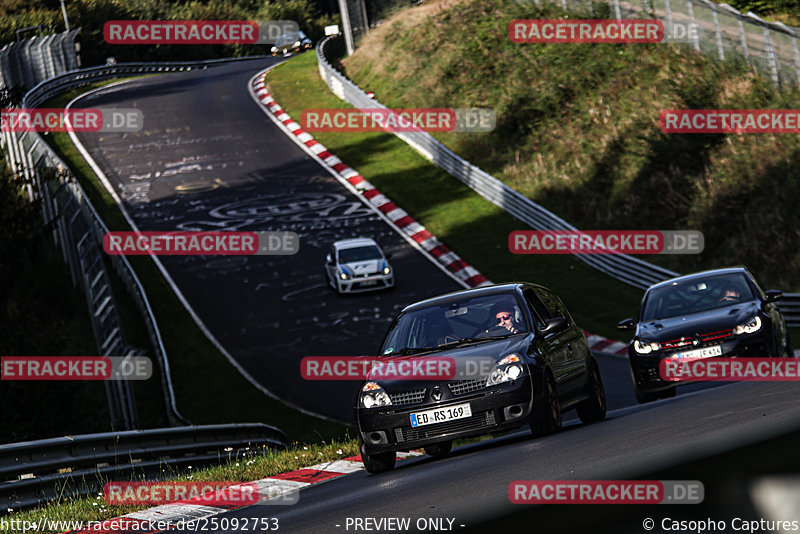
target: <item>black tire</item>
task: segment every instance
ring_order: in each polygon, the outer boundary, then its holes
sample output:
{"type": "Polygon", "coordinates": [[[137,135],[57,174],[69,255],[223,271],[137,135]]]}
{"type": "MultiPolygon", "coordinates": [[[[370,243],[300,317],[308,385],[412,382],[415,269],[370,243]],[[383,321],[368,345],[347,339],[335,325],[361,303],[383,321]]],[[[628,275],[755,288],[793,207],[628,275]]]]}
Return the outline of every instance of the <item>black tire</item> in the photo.
{"type": "Polygon", "coordinates": [[[560,429],[562,421],[562,413],[560,404],[554,379],[548,374],[545,380],[545,393],[544,397],[545,403],[545,410],[542,421],[535,421],[530,425],[534,436],[542,436],[552,434],[556,432],[560,429]]]}
{"type": "Polygon", "coordinates": [[[359,439],[360,448],[362,461],[367,471],[371,473],[379,473],[389,471],[394,468],[396,460],[396,454],[393,452],[371,454],[367,452],[363,441],[359,439]]]}
{"type": "Polygon", "coordinates": [[[589,372],[589,398],[577,405],[577,414],[582,423],[587,424],[603,420],[606,415],[607,407],[604,389],[598,366],[593,357],[591,363],[591,368],[589,372]]]}
{"type": "Polygon", "coordinates": [[[443,457],[448,455],[452,449],[452,439],[447,441],[438,443],[424,447],[424,450],[427,455],[434,457],[443,457]]]}

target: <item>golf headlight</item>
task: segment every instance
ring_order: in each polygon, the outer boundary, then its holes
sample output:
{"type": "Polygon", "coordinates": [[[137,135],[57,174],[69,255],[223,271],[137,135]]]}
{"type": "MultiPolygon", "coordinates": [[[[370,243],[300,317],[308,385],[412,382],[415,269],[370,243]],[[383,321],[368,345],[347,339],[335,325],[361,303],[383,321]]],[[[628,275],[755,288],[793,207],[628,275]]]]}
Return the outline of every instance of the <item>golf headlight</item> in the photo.
{"type": "Polygon", "coordinates": [[[661,348],[659,343],[655,342],[643,342],[638,339],[634,341],[634,349],[637,353],[644,354],[649,354],[650,352],[659,350],[661,348]]]}
{"type": "Polygon", "coordinates": [[[300,42],[298,41],[296,41],[293,46],[295,47],[299,47],[300,46],[300,42]]]}
{"type": "Polygon", "coordinates": [[[383,272],[386,276],[387,275],[391,273],[391,268],[388,266],[387,266],[383,268],[383,272]]]}
{"type": "Polygon", "coordinates": [[[520,357],[516,354],[511,354],[498,361],[487,380],[487,386],[489,386],[515,380],[521,376],[524,371],[520,357]]]}
{"type": "Polygon", "coordinates": [[[368,382],[362,387],[360,399],[362,407],[367,408],[371,408],[377,406],[388,406],[392,404],[389,395],[385,392],[381,386],[374,382],[368,382]]]}
{"type": "Polygon", "coordinates": [[[277,47],[275,46],[274,45],[271,49],[272,53],[273,52],[277,51],[277,47]]]}
{"type": "Polygon", "coordinates": [[[350,278],[350,276],[348,272],[342,268],[340,268],[339,276],[342,280],[346,280],[350,278]]]}
{"type": "Polygon", "coordinates": [[[734,329],[734,334],[738,335],[745,334],[749,334],[754,333],[760,330],[762,326],[762,319],[757,315],[745,322],[736,326],[734,329]]]}

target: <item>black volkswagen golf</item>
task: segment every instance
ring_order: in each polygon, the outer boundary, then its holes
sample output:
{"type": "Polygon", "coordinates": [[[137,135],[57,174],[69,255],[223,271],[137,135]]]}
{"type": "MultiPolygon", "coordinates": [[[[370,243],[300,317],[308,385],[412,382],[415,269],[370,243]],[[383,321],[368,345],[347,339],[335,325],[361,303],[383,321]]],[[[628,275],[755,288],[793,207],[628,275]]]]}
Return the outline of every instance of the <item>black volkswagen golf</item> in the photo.
{"type": "Polygon", "coordinates": [[[561,300],[545,287],[526,283],[509,283],[455,292],[408,305],[395,318],[382,344],[379,360],[387,363],[432,358],[454,362],[454,375],[443,378],[377,380],[370,376],[362,385],[355,409],[362,459],[367,470],[374,473],[394,468],[396,452],[423,447],[428,455],[439,456],[449,454],[453,439],[503,431],[527,425],[539,436],[560,429],[563,412],[575,408],[584,423],[602,420],[606,412],[606,400],[598,366],[591,353],[582,330],[576,326],[561,300]]]}
{"type": "Polygon", "coordinates": [[[651,286],[644,296],[636,324],[632,319],[625,319],[617,325],[622,330],[636,330],[628,348],[632,383],[637,400],[642,403],[676,395],[676,382],[662,380],[659,374],[660,360],[667,358],[749,357],[780,357],[793,356],[785,321],[776,303],[782,296],[782,292],[777,290],[763,291],[748,270],[741,267],[705,271],[670,279],[651,286]]]}

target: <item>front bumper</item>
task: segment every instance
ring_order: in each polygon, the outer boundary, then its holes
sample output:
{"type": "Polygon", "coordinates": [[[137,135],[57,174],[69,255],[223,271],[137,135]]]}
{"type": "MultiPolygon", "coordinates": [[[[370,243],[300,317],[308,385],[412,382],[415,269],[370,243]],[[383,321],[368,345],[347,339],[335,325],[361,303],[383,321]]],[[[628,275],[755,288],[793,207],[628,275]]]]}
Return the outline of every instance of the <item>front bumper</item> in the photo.
{"type": "Polygon", "coordinates": [[[682,383],[681,381],[665,381],[660,378],[660,360],[668,360],[679,352],[718,345],[722,348],[722,354],[711,358],[756,357],[769,357],[769,347],[764,331],[754,334],[740,336],[722,343],[710,343],[697,347],[684,347],[680,349],[668,351],[661,351],[657,354],[642,355],[635,352],[631,344],[628,349],[631,368],[637,385],[641,390],[652,391],[664,390],[682,383]]]}
{"type": "Polygon", "coordinates": [[[393,272],[387,275],[381,274],[377,274],[365,277],[351,278],[344,280],[337,278],[337,288],[340,293],[352,293],[385,289],[394,286],[394,279],[393,272]]]}
{"type": "MultiPolygon", "coordinates": [[[[440,402],[429,401],[412,405],[368,409],[356,408],[356,418],[361,436],[370,453],[407,450],[423,447],[443,441],[507,430],[527,424],[530,420],[533,406],[530,374],[526,374],[515,382],[483,388],[479,393],[452,396],[440,402]],[[469,402],[472,415],[466,418],[414,427],[410,424],[410,414],[433,409],[445,408],[469,402]]],[[[448,386],[442,385],[442,390],[448,386]]]]}

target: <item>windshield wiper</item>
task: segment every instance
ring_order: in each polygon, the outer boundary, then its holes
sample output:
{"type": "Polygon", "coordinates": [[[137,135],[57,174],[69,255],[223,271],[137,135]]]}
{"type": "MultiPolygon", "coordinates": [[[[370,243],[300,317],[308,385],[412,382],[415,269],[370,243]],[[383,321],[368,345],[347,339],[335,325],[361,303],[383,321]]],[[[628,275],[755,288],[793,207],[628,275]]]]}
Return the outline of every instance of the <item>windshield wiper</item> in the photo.
{"type": "Polygon", "coordinates": [[[455,346],[463,345],[473,343],[479,343],[493,338],[486,337],[488,338],[478,338],[478,339],[470,337],[465,337],[467,338],[462,338],[458,340],[444,343],[438,345],[439,348],[455,346]]]}
{"type": "Polygon", "coordinates": [[[386,354],[386,356],[397,355],[395,354],[404,355],[409,355],[423,352],[427,352],[437,350],[437,347],[424,347],[410,348],[406,347],[395,353],[386,354]]]}
{"type": "MultiPolygon", "coordinates": [[[[511,333],[510,333],[498,336],[489,336],[482,339],[495,340],[504,339],[517,334],[511,333]]],[[[522,332],[517,332],[520,333],[522,332]]]]}

